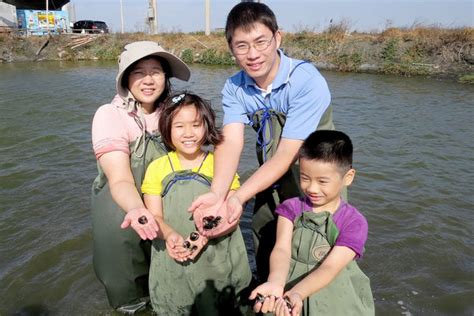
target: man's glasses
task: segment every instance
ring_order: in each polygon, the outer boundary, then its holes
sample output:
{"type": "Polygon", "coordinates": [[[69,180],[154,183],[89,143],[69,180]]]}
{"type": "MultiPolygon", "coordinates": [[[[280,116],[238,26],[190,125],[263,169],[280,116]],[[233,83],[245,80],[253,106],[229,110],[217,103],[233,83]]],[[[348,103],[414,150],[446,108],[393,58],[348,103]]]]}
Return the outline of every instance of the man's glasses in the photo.
{"type": "Polygon", "coordinates": [[[257,41],[251,44],[247,43],[240,43],[236,45],[232,45],[232,49],[235,54],[240,55],[247,54],[249,51],[251,46],[252,46],[258,51],[263,51],[269,47],[272,42],[274,38],[274,34],[270,39],[260,39],[257,41]]]}

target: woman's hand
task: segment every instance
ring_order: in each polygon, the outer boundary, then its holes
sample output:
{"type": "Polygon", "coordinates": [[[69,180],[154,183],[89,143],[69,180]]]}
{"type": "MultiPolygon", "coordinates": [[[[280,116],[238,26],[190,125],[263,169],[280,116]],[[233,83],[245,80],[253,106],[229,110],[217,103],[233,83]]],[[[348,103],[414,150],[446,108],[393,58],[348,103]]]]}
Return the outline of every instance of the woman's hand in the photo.
{"type": "Polygon", "coordinates": [[[275,312],[275,305],[278,298],[282,296],[284,290],[282,286],[272,282],[267,282],[260,285],[251,292],[249,299],[254,300],[255,298],[254,308],[254,312],[258,313],[259,312],[265,313],[270,312],[275,312]]]}
{"type": "Polygon", "coordinates": [[[125,229],[131,226],[140,237],[141,239],[146,240],[148,239],[151,240],[155,239],[159,230],[158,224],[156,222],[153,215],[145,207],[140,207],[128,211],[121,225],[121,229],[125,229]]]}

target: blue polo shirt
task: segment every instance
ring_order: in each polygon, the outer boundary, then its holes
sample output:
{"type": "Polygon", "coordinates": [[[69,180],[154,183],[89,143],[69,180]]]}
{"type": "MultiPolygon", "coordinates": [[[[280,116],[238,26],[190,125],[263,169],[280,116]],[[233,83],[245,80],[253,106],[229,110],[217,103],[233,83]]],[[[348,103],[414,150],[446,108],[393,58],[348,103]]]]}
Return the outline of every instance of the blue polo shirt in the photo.
{"type": "Polygon", "coordinates": [[[310,63],[288,57],[279,51],[281,60],[277,74],[270,87],[271,91],[266,92],[259,89],[255,81],[242,70],[228,79],[222,91],[224,116],[223,124],[238,123],[251,124],[247,115],[266,107],[286,115],[286,120],[282,134],[283,138],[303,140],[316,129],[322,116],[330,104],[331,98],[326,81],[315,67],[310,63]]]}

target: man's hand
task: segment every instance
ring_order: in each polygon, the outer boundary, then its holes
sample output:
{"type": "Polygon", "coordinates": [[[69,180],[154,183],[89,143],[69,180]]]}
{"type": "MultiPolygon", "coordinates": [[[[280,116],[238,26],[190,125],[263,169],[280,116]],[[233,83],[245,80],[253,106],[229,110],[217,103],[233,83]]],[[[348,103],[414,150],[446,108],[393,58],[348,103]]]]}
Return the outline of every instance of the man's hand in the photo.
{"type": "Polygon", "coordinates": [[[243,205],[238,197],[235,194],[231,196],[226,200],[226,206],[228,217],[228,224],[233,225],[240,220],[240,218],[243,212],[243,205]]]}
{"type": "Polygon", "coordinates": [[[218,198],[218,196],[213,192],[208,192],[196,198],[191,205],[187,211],[193,213],[193,218],[196,226],[200,234],[206,236],[206,232],[203,227],[203,218],[209,216],[218,216],[218,211],[223,205],[223,200],[218,198]]]}
{"type": "Polygon", "coordinates": [[[155,239],[159,230],[158,224],[156,222],[152,214],[147,208],[142,207],[133,209],[127,212],[122,223],[120,227],[124,230],[130,226],[134,229],[141,239],[146,240],[148,239],[151,240],[155,239]]]}
{"type": "Polygon", "coordinates": [[[209,238],[214,238],[226,235],[235,230],[239,223],[242,207],[237,199],[233,200],[236,205],[232,205],[235,209],[232,214],[234,218],[231,219],[229,213],[227,209],[228,204],[227,201],[221,205],[221,206],[217,211],[216,215],[207,215],[203,216],[201,220],[194,218],[195,222],[199,220],[202,228],[201,234],[209,238]]]}

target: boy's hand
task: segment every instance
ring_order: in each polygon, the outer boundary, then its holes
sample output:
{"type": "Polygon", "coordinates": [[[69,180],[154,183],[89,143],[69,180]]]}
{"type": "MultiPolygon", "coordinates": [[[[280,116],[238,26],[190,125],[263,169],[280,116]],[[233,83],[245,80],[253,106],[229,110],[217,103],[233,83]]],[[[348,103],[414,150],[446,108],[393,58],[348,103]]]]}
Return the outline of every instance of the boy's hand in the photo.
{"type": "Polygon", "coordinates": [[[249,297],[250,300],[255,300],[254,307],[254,312],[258,313],[259,312],[266,313],[275,311],[275,305],[278,297],[281,297],[283,293],[283,287],[279,285],[272,282],[267,282],[260,285],[252,291],[249,297]]]}
{"type": "Polygon", "coordinates": [[[170,232],[172,233],[169,233],[165,240],[168,254],[171,258],[177,261],[182,262],[188,260],[189,256],[189,250],[183,246],[184,240],[184,238],[180,235],[175,232],[170,232]]]}
{"type": "Polygon", "coordinates": [[[275,315],[282,316],[296,316],[300,315],[303,303],[302,299],[298,292],[294,292],[288,291],[281,297],[277,300],[275,308],[275,315]]]}
{"type": "Polygon", "coordinates": [[[122,223],[120,227],[124,230],[130,226],[134,229],[141,239],[146,240],[148,239],[151,240],[155,239],[159,230],[158,224],[156,222],[151,212],[147,209],[143,207],[139,207],[131,210],[127,212],[122,223]]]}

